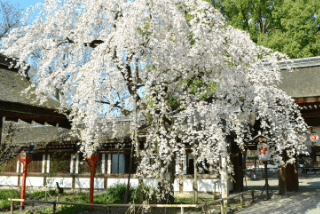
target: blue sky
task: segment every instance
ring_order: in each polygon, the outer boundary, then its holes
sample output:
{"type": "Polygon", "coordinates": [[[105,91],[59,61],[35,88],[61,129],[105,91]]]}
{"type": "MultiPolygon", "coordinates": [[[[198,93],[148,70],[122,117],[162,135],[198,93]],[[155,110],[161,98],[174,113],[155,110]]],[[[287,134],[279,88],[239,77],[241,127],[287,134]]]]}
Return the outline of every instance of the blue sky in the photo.
{"type": "Polygon", "coordinates": [[[29,6],[30,8],[30,5],[34,5],[40,2],[44,2],[44,0],[5,0],[2,2],[9,2],[10,4],[17,5],[15,4],[19,3],[19,7],[22,9],[26,10],[29,6]]]}
{"type": "MultiPolygon", "coordinates": [[[[25,12],[28,7],[36,5],[38,3],[44,2],[46,0],[3,0],[3,2],[9,2],[9,4],[15,5],[19,4],[19,8],[24,10],[25,12]]],[[[34,20],[36,18],[37,12],[37,10],[34,15],[31,15],[32,19],[34,20]]]]}
{"type": "MultiPolygon", "coordinates": [[[[36,5],[38,3],[44,2],[46,0],[3,0],[3,2],[8,2],[13,5],[17,5],[15,4],[19,3],[19,8],[23,9],[25,11],[28,7],[36,5]]],[[[142,87],[139,92],[140,94],[141,95],[142,95],[144,90],[143,89],[142,87]]],[[[33,21],[36,16],[36,12],[33,16],[32,14],[33,19],[33,21]]],[[[133,63],[133,68],[135,68],[135,66],[133,63]]],[[[142,68],[144,67],[140,65],[142,68]]]]}

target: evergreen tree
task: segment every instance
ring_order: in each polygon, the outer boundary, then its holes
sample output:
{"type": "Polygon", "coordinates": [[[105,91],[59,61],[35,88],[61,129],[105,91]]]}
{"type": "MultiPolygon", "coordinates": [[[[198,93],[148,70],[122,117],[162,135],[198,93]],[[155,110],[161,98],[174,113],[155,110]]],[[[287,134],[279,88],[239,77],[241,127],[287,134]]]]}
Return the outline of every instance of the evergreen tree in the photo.
{"type": "Polygon", "coordinates": [[[232,26],[249,32],[251,38],[257,45],[261,45],[286,54],[291,58],[299,58],[316,56],[320,55],[320,46],[319,35],[320,27],[319,23],[320,17],[318,16],[320,8],[320,0],[271,0],[264,1],[258,0],[236,0],[232,1],[228,0],[211,0],[211,3],[218,9],[219,9],[226,19],[228,24],[232,25],[232,26]]]}

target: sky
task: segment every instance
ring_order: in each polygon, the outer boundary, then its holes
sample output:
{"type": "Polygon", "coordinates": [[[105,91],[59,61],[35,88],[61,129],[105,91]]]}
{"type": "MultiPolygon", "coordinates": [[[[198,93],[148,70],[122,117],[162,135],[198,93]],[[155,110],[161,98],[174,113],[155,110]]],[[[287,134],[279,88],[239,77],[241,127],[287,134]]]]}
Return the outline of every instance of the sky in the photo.
{"type": "MultiPolygon", "coordinates": [[[[9,4],[16,5],[17,3],[19,4],[19,8],[24,10],[25,12],[28,7],[36,5],[38,3],[44,2],[46,0],[2,0],[2,2],[9,2],[9,4]]],[[[37,11],[35,11],[35,14],[31,15],[32,19],[34,20],[36,17],[37,11]]]]}
{"type": "MultiPolygon", "coordinates": [[[[46,0],[2,0],[2,2],[9,2],[9,4],[16,5],[17,3],[19,4],[19,8],[24,10],[25,11],[28,7],[36,5],[38,3],[44,2],[46,0]]],[[[33,20],[35,19],[37,14],[36,14],[37,12],[36,10],[36,13],[33,15],[31,15],[33,20]]],[[[139,92],[140,94],[141,96],[143,92],[143,88],[141,88],[139,92]]],[[[133,66],[134,67],[135,67],[134,63],[133,66]]],[[[142,68],[144,67],[140,65],[142,68]]],[[[55,99],[54,97],[51,98],[55,99]]]]}
{"type": "Polygon", "coordinates": [[[9,2],[10,4],[17,5],[15,4],[19,3],[19,8],[26,10],[30,5],[34,5],[33,6],[38,3],[40,2],[44,2],[44,0],[1,0],[4,2],[9,2]]]}

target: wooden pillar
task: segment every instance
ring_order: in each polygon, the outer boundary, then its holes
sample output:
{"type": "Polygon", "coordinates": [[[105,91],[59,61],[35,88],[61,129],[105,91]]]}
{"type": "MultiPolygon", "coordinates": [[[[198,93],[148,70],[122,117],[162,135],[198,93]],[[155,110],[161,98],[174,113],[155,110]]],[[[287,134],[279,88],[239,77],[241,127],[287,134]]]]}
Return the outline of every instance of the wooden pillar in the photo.
{"type": "MultiPolygon", "coordinates": [[[[27,165],[31,162],[32,158],[32,156],[31,154],[29,158],[27,154],[23,149],[20,153],[20,160],[23,164],[23,174],[21,190],[21,199],[25,199],[25,187],[26,183],[27,169],[27,165]]],[[[24,202],[20,202],[20,206],[21,205],[23,209],[24,207],[24,202]]]]}
{"type": "MultiPolygon", "coordinates": [[[[87,158],[90,164],[90,172],[91,170],[90,179],[90,194],[89,203],[93,203],[94,184],[94,178],[95,164],[98,159],[99,159],[99,155],[95,155],[95,153],[93,153],[90,157],[88,153],[87,152],[87,158]]],[[[89,209],[93,209],[92,205],[91,207],[90,205],[89,209]]]]}

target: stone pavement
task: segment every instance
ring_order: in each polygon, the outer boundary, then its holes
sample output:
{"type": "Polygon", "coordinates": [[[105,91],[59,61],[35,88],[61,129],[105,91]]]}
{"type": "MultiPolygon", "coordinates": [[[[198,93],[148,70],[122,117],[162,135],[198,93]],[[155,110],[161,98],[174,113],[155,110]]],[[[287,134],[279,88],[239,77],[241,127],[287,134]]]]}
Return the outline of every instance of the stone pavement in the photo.
{"type": "MultiPolygon", "coordinates": [[[[283,214],[287,213],[294,214],[320,214],[320,196],[317,192],[318,188],[320,191],[320,175],[309,172],[306,175],[299,172],[299,192],[288,192],[287,196],[278,196],[278,178],[273,178],[268,180],[268,182],[271,187],[273,194],[272,198],[267,201],[261,200],[243,210],[235,213],[248,214],[257,214],[255,213],[267,214],[271,213],[278,214],[283,214]]],[[[250,189],[259,189],[260,193],[264,185],[265,181],[261,179],[256,181],[250,180],[247,181],[247,187],[250,189]]],[[[244,187],[246,184],[244,181],[244,187]]],[[[261,194],[257,194],[258,197],[261,194]]]]}

